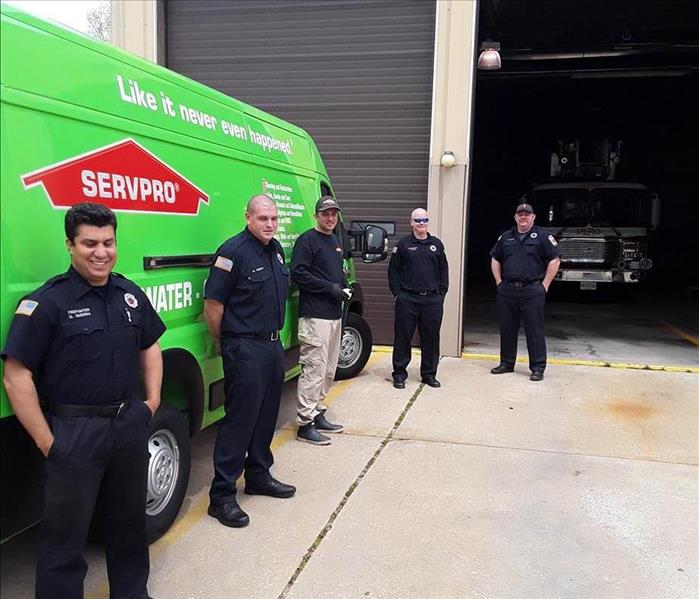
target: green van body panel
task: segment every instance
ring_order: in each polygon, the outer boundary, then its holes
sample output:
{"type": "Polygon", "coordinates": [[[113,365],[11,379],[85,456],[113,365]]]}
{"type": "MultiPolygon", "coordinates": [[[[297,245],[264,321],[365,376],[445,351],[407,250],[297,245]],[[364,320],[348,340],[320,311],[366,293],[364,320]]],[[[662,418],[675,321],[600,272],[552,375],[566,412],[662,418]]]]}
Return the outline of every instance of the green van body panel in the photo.
{"type": "MultiPolygon", "coordinates": [[[[202,427],[223,416],[222,408],[209,411],[209,386],[222,378],[221,364],[203,318],[203,289],[208,268],[191,266],[144,269],[144,257],[211,255],[224,240],[243,229],[245,201],[254,194],[266,192],[276,200],[280,214],[279,237],[289,262],[295,237],[314,225],[313,214],[321,183],[329,187],[329,178],[313,140],[302,129],[172,72],[110,46],[2,5],[0,116],[1,148],[0,293],[0,340],[3,344],[16,306],[21,297],[70,265],[64,242],[63,222],[66,206],[54,207],[46,185],[26,176],[54,167],[58,172],[84,156],[130,141],[203,193],[192,213],[139,211],[145,200],[118,197],[116,179],[104,179],[118,217],[118,259],[115,270],[142,286],[168,327],[160,342],[164,352],[183,351],[192,356],[200,368],[204,384],[202,427]]],[[[298,291],[292,289],[287,305],[286,324],[281,336],[285,349],[296,347],[298,291]]],[[[166,379],[162,399],[184,410],[186,400],[166,379]]],[[[102,175],[83,171],[83,191],[96,189],[102,175]]],[[[0,393],[0,417],[13,414],[3,387],[0,393]]],[[[286,377],[298,375],[299,366],[292,363],[286,377]]],[[[354,267],[349,259],[344,267],[353,279],[354,267]]],[[[93,201],[103,201],[101,189],[93,201]]],[[[122,180],[134,175],[121,171],[122,180]]]]}

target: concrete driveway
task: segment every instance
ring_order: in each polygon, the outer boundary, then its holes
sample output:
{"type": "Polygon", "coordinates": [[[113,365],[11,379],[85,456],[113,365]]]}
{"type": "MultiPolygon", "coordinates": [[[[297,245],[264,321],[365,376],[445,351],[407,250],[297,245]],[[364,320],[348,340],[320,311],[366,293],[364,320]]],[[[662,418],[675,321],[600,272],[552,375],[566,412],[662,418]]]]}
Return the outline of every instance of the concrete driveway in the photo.
{"type": "MultiPolygon", "coordinates": [[[[530,383],[525,366],[511,375],[491,376],[491,360],[442,359],[439,374],[443,389],[425,388],[416,379],[416,357],[406,390],[394,390],[390,384],[390,354],[376,352],[360,377],[337,384],[332,393],[330,415],[347,426],[328,448],[297,443],[292,425],[295,382],[287,383],[275,444],[275,476],[298,486],[298,495],[285,501],[239,494],[241,506],[250,514],[251,524],[245,529],[227,529],[206,515],[214,430],[205,431],[195,439],[192,477],[186,501],[175,527],[151,548],[152,568],[149,590],[155,598],[387,598],[537,598],[582,597],[685,598],[697,596],[699,464],[699,374],[551,364],[542,383],[530,383]]],[[[2,593],[10,598],[32,597],[33,532],[3,547],[2,593]]],[[[104,562],[98,547],[89,549],[90,570],[86,584],[87,598],[108,597],[104,562]]]]}

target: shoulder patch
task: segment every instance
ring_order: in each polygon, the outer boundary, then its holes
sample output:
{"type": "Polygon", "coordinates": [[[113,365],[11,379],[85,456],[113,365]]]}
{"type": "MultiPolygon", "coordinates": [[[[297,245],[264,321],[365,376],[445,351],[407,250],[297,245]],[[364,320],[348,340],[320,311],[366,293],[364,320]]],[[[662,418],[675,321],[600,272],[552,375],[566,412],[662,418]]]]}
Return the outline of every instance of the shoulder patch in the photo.
{"type": "Polygon", "coordinates": [[[398,249],[397,245],[396,247],[395,245],[392,250],[392,253],[395,254],[397,253],[398,249]]]}
{"type": "Polygon", "coordinates": [[[214,264],[215,267],[227,272],[231,272],[233,266],[233,262],[229,259],[222,256],[218,256],[214,264]]]}
{"type": "Polygon", "coordinates": [[[20,302],[14,314],[18,315],[31,316],[39,304],[37,301],[25,299],[20,302]]]}
{"type": "Polygon", "coordinates": [[[553,246],[557,246],[558,244],[553,235],[549,235],[548,238],[548,239],[553,246]]]}

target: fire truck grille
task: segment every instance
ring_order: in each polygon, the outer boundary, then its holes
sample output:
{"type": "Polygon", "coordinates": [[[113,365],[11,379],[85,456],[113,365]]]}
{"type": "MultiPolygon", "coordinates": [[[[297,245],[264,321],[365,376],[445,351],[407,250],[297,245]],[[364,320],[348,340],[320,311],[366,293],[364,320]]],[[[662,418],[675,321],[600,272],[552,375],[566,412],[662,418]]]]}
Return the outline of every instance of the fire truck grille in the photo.
{"type": "Polygon", "coordinates": [[[600,264],[614,257],[610,255],[612,250],[612,245],[607,243],[605,239],[569,238],[564,238],[559,240],[559,245],[562,256],[561,258],[562,262],[577,263],[591,263],[600,264]]]}

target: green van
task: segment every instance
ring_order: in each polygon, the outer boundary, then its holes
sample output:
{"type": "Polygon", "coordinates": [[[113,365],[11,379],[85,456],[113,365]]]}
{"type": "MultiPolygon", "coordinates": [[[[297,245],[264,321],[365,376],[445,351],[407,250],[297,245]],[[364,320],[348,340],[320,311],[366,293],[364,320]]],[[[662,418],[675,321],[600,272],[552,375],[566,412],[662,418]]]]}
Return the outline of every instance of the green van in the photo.
{"type": "MultiPolygon", "coordinates": [[[[313,140],[302,129],[172,72],[100,42],[2,5],[1,11],[0,92],[0,342],[2,346],[18,300],[69,265],[62,235],[64,211],[79,201],[101,202],[118,213],[119,260],[115,269],[140,285],[169,328],[161,340],[164,362],[163,403],[152,422],[147,507],[149,537],[154,541],[172,525],[184,498],[190,469],[190,437],[223,416],[222,366],[202,316],[204,283],[212,255],[221,242],[244,228],[244,207],[248,197],[264,191],[276,201],[280,216],[278,234],[289,261],[294,240],[313,224],[314,203],[321,194],[334,195],[331,183],[313,140]]],[[[36,521],[41,508],[41,455],[19,425],[3,389],[0,394],[2,508],[1,535],[4,540],[36,521]]],[[[347,309],[338,379],[354,376],[363,368],[371,350],[371,332],[362,317],[363,294],[354,277],[353,255],[372,263],[387,256],[384,230],[369,224],[351,236],[341,223],[337,232],[345,251],[345,268],[355,294],[347,309]]],[[[286,326],[281,336],[287,355],[287,379],[298,375],[297,307],[299,291],[292,288],[287,303],[286,326]]]]}

